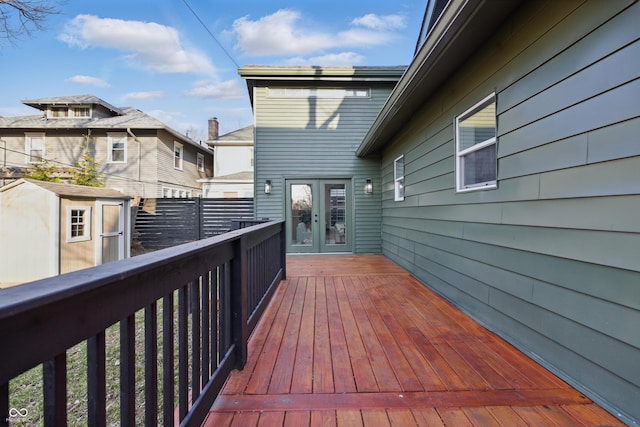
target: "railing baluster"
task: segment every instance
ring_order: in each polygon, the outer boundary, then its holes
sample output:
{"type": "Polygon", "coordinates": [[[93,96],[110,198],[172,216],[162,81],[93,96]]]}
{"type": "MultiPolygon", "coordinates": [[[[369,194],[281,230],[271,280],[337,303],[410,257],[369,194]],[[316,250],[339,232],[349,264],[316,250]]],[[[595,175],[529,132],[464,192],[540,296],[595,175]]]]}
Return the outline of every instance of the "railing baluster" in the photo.
{"type": "Polygon", "coordinates": [[[187,286],[182,286],[178,292],[178,344],[179,348],[178,355],[178,405],[179,419],[181,420],[186,416],[188,409],[188,362],[189,358],[188,345],[188,313],[187,286]]]}
{"type": "Polygon", "coordinates": [[[133,314],[120,321],[120,422],[121,426],[135,426],[135,358],[135,315],[133,314]]]}
{"type": "Polygon", "coordinates": [[[211,337],[210,341],[211,351],[211,372],[214,373],[219,365],[218,348],[220,334],[219,333],[218,308],[220,299],[219,298],[219,278],[221,268],[217,267],[212,273],[211,278],[212,281],[211,286],[211,308],[210,313],[211,337]]]}
{"type": "Polygon", "coordinates": [[[44,416],[45,426],[67,426],[67,399],[66,378],[67,374],[66,357],[66,352],[56,356],[52,359],[43,363],[43,386],[44,408],[44,416]]]}
{"type": "Polygon", "coordinates": [[[190,283],[191,299],[191,345],[192,349],[191,358],[191,401],[194,402],[199,395],[201,390],[200,375],[200,302],[200,289],[198,279],[190,283]]]}
{"type": "Polygon", "coordinates": [[[157,304],[155,302],[145,307],[144,325],[145,345],[145,425],[152,426],[157,424],[157,408],[158,404],[157,381],[158,376],[157,365],[157,304]]]}
{"type": "Polygon", "coordinates": [[[210,338],[210,332],[209,315],[211,300],[210,296],[211,280],[211,273],[209,272],[201,277],[201,334],[202,338],[201,359],[201,367],[202,371],[201,376],[201,383],[204,387],[210,376],[210,346],[209,342],[210,338]]]}
{"type": "Polygon", "coordinates": [[[88,425],[94,427],[101,427],[106,426],[106,378],[105,374],[106,362],[105,335],[104,329],[96,335],[91,337],[87,341],[87,367],[88,373],[87,377],[88,383],[88,425]]]}
{"type": "Polygon", "coordinates": [[[174,422],[175,401],[174,396],[175,389],[174,372],[174,294],[173,292],[163,298],[163,426],[172,426],[174,422]]]}
{"type": "Polygon", "coordinates": [[[9,386],[8,382],[0,385],[0,427],[9,427],[9,410],[10,412],[9,405],[9,386]]]}

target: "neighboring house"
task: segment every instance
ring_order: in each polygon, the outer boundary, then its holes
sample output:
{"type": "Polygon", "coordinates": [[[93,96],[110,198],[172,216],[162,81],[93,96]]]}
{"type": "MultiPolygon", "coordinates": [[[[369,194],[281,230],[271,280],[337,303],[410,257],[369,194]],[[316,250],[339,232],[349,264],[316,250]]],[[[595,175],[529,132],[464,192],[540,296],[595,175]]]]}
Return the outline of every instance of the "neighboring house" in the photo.
{"type": "Polygon", "coordinates": [[[317,68],[317,78],[304,80],[304,73],[290,68],[239,69],[250,89],[255,115],[256,183],[271,182],[271,194],[257,191],[256,216],[287,219],[290,252],[318,240],[314,224],[327,222],[332,181],[346,188],[346,217],[355,223],[355,243],[347,249],[354,252],[380,251],[437,292],[630,424],[640,421],[640,95],[640,5],[639,1],[505,1],[429,0],[414,59],[383,106],[367,109],[369,98],[343,98],[354,107],[348,114],[341,113],[342,106],[327,107],[317,95],[324,87],[325,68],[317,68]],[[331,125],[343,136],[346,117],[353,121],[363,117],[364,134],[359,128],[353,140],[332,140],[331,125]],[[372,178],[372,194],[363,192],[365,179],[372,178]],[[309,115],[308,126],[301,125],[300,115],[309,115]],[[312,185],[323,184],[320,192],[312,185]]]}
{"type": "Polygon", "coordinates": [[[364,190],[368,181],[378,193],[380,184],[379,159],[359,159],[353,154],[406,67],[326,67],[249,66],[240,68],[239,73],[247,82],[255,117],[255,214],[257,218],[287,218],[287,252],[380,252],[380,198],[364,190]]]}
{"type": "Polygon", "coordinates": [[[250,198],[254,196],[253,155],[254,127],[252,125],[218,136],[218,120],[212,117],[209,121],[209,133],[207,143],[214,153],[214,160],[213,177],[201,180],[203,197],[214,198],[250,198]]]}
{"type": "Polygon", "coordinates": [[[210,150],[139,110],[129,107],[117,108],[92,95],[82,95],[26,100],[22,103],[42,111],[39,115],[0,118],[0,139],[3,163],[0,172],[0,185],[23,176],[26,169],[43,159],[66,170],[79,160],[84,146],[88,146],[99,166],[107,187],[119,190],[127,194],[149,198],[166,197],[188,197],[200,195],[201,189],[198,179],[211,177],[213,169],[213,156],[210,150]]]}
{"type": "Polygon", "coordinates": [[[131,218],[130,197],[111,189],[20,179],[0,188],[0,276],[0,286],[14,285],[57,275],[129,257],[129,249],[131,245],[131,218]]]}

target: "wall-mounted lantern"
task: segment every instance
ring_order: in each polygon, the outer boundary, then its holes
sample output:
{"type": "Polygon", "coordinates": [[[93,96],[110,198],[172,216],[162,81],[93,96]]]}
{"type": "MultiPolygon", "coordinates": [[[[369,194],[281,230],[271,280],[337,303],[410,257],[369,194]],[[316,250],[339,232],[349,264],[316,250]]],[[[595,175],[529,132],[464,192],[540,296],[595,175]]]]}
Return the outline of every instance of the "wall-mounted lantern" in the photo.
{"type": "Polygon", "coordinates": [[[271,194],[272,186],[272,182],[271,180],[267,180],[265,181],[264,192],[266,194],[271,194]]]}
{"type": "Polygon", "coordinates": [[[372,194],[373,192],[373,184],[371,179],[366,179],[365,189],[365,193],[368,194],[372,194]]]}

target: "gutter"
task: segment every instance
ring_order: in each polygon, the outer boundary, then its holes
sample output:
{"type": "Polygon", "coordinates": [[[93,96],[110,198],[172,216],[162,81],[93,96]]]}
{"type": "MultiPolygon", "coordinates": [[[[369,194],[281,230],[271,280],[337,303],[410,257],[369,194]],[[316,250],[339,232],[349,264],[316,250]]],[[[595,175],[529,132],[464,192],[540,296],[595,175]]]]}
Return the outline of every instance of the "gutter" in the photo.
{"type": "Polygon", "coordinates": [[[357,157],[365,157],[379,152],[402,128],[412,117],[415,111],[425,104],[440,87],[475,51],[495,30],[510,13],[520,4],[523,0],[451,0],[445,9],[405,73],[394,89],[356,151],[357,157]]]}

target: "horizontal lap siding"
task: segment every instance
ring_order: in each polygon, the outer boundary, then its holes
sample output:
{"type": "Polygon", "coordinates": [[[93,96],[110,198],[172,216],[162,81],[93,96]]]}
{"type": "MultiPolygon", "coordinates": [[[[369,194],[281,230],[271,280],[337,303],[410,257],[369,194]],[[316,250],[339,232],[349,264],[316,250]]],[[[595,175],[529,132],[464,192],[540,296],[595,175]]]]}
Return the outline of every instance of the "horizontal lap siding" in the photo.
{"type": "Polygon", "coordinates": [[[258,218],[282,219],[285,215],[285,178],[337,178],[352,179],[354,200],[351,206],[355,209],[354,224],[355,230],[354,253],[380,253],[380,197],[363,194],[366,178],[372,179],[375,191],[380,193],[379,159],[360,159],[353,155],[392,89],[387,87],[365,86],[371,88],[371,96],[367,98],[328,99],[324,98],[272,98],[267,96],[267,87],[257,87],[254,94],[256,117],[255,173],[256,177],[256,214],[258,218]],[[262,189],[266,180],[272,180],[273,187],[270,195],[265,195],[262,189]]]}
{"type": "Polygon", "coordinates": [[[525,4],[493,39],[423,107],[384,153],[382,164],[383,194],[383,252],[484,323],[532,353],[597,398],[635,418],[640,418],[640,371],[636,363],[640,358],[640,169],[640,26],[640,3],[587,1],[525,4]],[[498,190],[455,193],[453,118],[495,89],[497,96],[498,132],[498,190]],[[393,159],[404,153],[406,200],[393,202],[393,159]]]}

